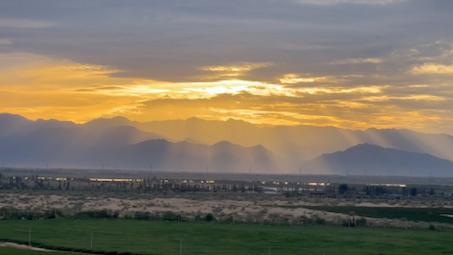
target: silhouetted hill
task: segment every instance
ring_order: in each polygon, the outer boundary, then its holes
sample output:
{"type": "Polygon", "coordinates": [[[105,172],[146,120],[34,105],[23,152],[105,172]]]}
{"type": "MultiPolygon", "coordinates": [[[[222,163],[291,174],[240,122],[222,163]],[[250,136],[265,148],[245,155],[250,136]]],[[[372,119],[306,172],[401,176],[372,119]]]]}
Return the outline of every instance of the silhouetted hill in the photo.
{"type": "Polygon", "coordinates": [[[42,128],[37,129],[31,128],[23,134],[16,134],[0,137],[0,159],[4,161],[7,165],[24,165],[45,166],[48,162],[54,165],[65,166],[81,166],[86,157],[95,152],[109,150],[112,148],[125,146],[152,139],[159,139],[164,137],[154,133],[140,131],[133,127],[121,126],[102,129],[88,129],[76,126],[69,128],[64,127],[42,128]]]}
{"type": "Polygon", "coordinates": [[[411,175],[418,176],[451,176],[453,173],[453,162],[426,154],[410,152],[367,144],[361,144],[342,151],[323,155],[307,162],[303,164],[305,171],[314,171],[332,174],[369,175],[394,175],[407,176],[411,175]]]}
{"type": "MultiPolygon", "coordinates": [[[[221,141],[226,141],[243,146],[262,145],[276,154],[289,160],[299,160],[300,162],[328,153],[346,149],[359,144],[366,143],[407,151],[432,154],[437,157],[453,160],[453,136],[445,134],[427,134],[408,130],[386,129],[381,130],[375,129],[369,129],[365,131],[344,129],[332,127],[298,126],[259,127],[243,121],[231,119],[224,121],[203,120],[196,118],[191,118],[186,120],[177,120],[142,122],[126,121],[122,119],[121,124],[132,126],[144,131],[153,132],[181,141],[189,138],[207,144],[214,144],[221,141]]],[[[102,119],[103,125],[114,126],[119,122],[115,119],[102,119]]]]}
{"type": "Polygon", "coordinates": [[[0,159],[8,166],[25,166],[44,167],[48,164],[52,167],[80,167],[99,168],[103,166],[107,168],[142,169],[156,169],[164,171],[199,171],[248,172],[251,167],[253,171],[266,172],[271,172],[276,169],[277,162],[273,153],[261,146],[247,148],[224,141],[211,145],[189,142],[181,142],[173,143],[163,136],[152,132],[144,132],[132,126],[121,126],[125,123],[130,123],[126,118],[99,119],[83,125],[78,125],[71,122],[61,122],[54,120],[42,120],[32,121],[17,115],[0,114],[0,124],[2,136],[0,136],[0,159]]]}
{"type": "Polygon", "coordinates": [[[42,128],[49,128],[64,127],[69,128],[77,126],[75,123],[67,121],[49,120],[45,120],[39,119],[35,121],[29,120],[19,115],[12,114],[6,113],[2,113],[0,116],[0,136],[5,136],[17,134],[21,134],[21,135],[35,131],[42,128]]]}
{"type": "MultiPolygon", "coordinates": [[[[240,120],[214,121],[192,118],[185,120],[177,120],[142,122],[131,121],[122,117],[97,119],[81,125],[57,120],[42,120],[32,121],[18,115],[0,114],[0,160],[4,160],[7,165],[36,165],[45,166],[46,162],[61,166],[100,166],[105,161],[116,162],[115,165],[125,167],[135,160],[134,166],[147,169],[151,165],[143,154],[150,157],[148,149],[153,150],[159,156],[155,142],[145,143],[149,140],[164,139],[173,144],[162,144],[162,150],[168,147],[171,153],[162,155],[166,158],[172,158],[173,163],[156,163],[155,167],[160,166],[181,169],[205,169],[207,165],[220,171],[247,171],[251,167],[253,172],[298,173],[300,168],[307,160],[316,158],[323,154],[344,150],[357,145],[366,143],[413,153],[427,153],[439,158],[453,160],[453,137],[445,134],[427,134],[408,130],[386,129],[370,129],[363,131],[349,130],[332,127],[292,126],[260,127],[240,120]],[[141,142],[145,142],[143,152],[137,149],[141,142]],[[121,153],[129,156],[125,159],[121,153]],[[123,163],[116,159],[123,158],[123,163]],[[178,144],[174,141],[185,141],[178,144]],[[179,162],[176,155],[182,158],[179,162]],[[137,153],[135,157],[130,151],[137,153]],[[175,155],[174,151],[181,152],[175,155]]],[[[404,161],[404,157],[395,157],[395,162],[400,162],[399,169],[408,169],[412,167],[410,160],[404,161]]],[[[303,172],[308,173],[323,173],[328,170],[317,167],[303,172]]],[[[433,167],[428,164],[420,164],[419,169],[424,168],[423,174],[433,167]]],[[[153,161],[164,162],[156,157],[153,161]]],[[[409,175],[411,171],[406,171],[403,175],[409,175]]]]}
{"type": "Polygon", "coordinates": [[[134,123],[128,119],[127,118],[118,116],[119,117],[109,118],[103,118],[95,119],[84,124],[85,127],[92,128],[105,128],[117,126],[134,126],[130,123],[134,123]]]}
{"type": "Polygon", "coordinates": [[[147,169],[172,171],[225,172],[248,172],[250,167],[254,171],[264,173],[271,173],[276,167],[276,159],[271,152],[262,147],[244,147],[225,142],[218,143],[214,145],[195,144],[186,142],[181,142],[173,143],[159,138],[159,140],[151,140],[120,148],[114,150],[107,155],[96,155],[93,160],[103,159],[103,161],[115,166],[122,168],[147,169]]]}

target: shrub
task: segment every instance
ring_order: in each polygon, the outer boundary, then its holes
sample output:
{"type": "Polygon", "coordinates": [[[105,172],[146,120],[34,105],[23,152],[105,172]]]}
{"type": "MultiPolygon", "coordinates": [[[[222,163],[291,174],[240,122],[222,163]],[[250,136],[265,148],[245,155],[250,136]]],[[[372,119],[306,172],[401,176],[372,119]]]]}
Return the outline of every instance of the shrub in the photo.
{"type": "Polygon", "coordinates": [[[367,222],[365,218],[359,218],[361,219],[357,219],[356,222],[356,226],[361,227],[365,227],[367,226],[367,222]]]}
{"type": "Polygon", "coordinates": [[[210,213],[208,213],[205,217],[205,221],[210,222],[214,221],[215,219],[214,215],[210,213]]]}
{"type": "Polygon", "coordinates": [[[327,221],[323,218],[317,217],[315,221],[316,224],[319,225],[324,225],[326,222],[327,221]]]}

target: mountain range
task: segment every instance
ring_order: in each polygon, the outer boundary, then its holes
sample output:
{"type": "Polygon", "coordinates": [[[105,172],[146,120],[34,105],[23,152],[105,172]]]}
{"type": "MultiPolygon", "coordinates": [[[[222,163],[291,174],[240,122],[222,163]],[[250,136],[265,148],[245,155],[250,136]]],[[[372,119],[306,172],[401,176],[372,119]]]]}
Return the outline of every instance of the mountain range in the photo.
{"type": "Polygon", "coordinates": [[[111,127],[120,125],[127,126],[132,126],[144,131],[153,132],[178,140],[189,138],[207,144],[212,144],[222,141],[229,141],[235,144],[246,146],[262,145],[282,157],[292,158],[296,157],[302,160],[308,160],[325,153],[331,153],[364,143],[374,144],[383,147],[419,153],[428,153],[438,157],[453,160],[453,136],[445,134],[428,134],[402,129],[383,129],[351,130],[332,127],[300,126],[287,126],[261,127],[239,120],[229,119],[225,121],[212,121],[195,118],[184,120],[176,120],[141,122],[130,121],[122,116],[110,119],[97,119],[85,124],[87,126],[100,128],[111,127]]]}
{"type": "Polygon", "coordinates": [[[409,152],[390,148],[384,148],[376,145],[366,144],[360,144],[339,152],[324,154],[314,159],[304,162],[303,167],[304,171],[328,174],[361,175],[377,175],[400,176],[453,176],[453,162],[435,157],[429,154],[409,152]]]}
{"type": "Polygon", "coordinates": [[[305,173],[395,175],[424,175],[449,176],[453,170],[453,136],[445,134],[429,134],[401,129],[369,129],[364,131],[343,129],[333,127],[291,126],[261,127],[240,120],[212,121],[195,118],[184,120],[177,120],[142,122],[131,121],[123,117],[95,119],[84,124],[54,120],[29,120],[21,116],[5,113],[0,115],[0,158],[6,166],[44,166],[48,164],[57,167],[111,168],[132,169],[149,169],[163,171],[205,171],[222,172],[297,173],[302,169],[305,173]]]}

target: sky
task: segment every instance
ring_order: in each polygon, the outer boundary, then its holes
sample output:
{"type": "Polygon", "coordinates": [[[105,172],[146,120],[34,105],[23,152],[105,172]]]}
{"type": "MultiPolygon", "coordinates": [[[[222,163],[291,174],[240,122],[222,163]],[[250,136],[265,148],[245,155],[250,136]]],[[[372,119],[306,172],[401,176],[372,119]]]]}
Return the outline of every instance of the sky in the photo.
{"type": "Polygon", "coordinates": [[[59,1],[55,0],[0,1],[0,112],[19,114],[31,119],[57,119],[83,123],[96,118],[122,116],[139,121],[197,118],[212,120],[240,119],[257,125],[301,125],[332,126],[350,129],[385,128],[405,128],[425,132],[453,134],[453,14],[453,1],[448,0],[201,0],[59,1]]]}

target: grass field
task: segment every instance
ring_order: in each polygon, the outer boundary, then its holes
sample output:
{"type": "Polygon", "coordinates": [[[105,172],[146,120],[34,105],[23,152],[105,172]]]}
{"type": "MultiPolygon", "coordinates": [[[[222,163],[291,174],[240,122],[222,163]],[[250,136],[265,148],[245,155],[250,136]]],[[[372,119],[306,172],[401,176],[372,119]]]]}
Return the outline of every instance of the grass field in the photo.
{"type": "Polygon", "coordinates": [[[343,213],[347,214],[352,211],[356,214],[354,215],[378,218],[383,218],[396,219],[406,217],[410,221],[418,221],[435,222],[448,223],[453,224],[453,218],[442,215],[453,215],[453,208],[413,208],[391,207],[366,207],[344,206],[304,206],[305,208],[339,213],[343,213]]]}
{"type": "MultiPolygon", "coordinates": [[[[356,228],[275,226],[242,224],[236,225],[226,225],[215,223],[194,223],[160,222],[128,220],[78,220],[56,219],[52,220],[28,221],[23,220],[0,221],[0,238],[9,238],[28,242],[29,228],[31,228],[32,241],[59,246],[90,249],[91,233],[93,233],[93,250],[128,252],[151,254],[179,254],[182,239],[182,254],[240,255],[269,254],[269,247],[272,254],[323,254],[328,255],[377,254],[453,254],[453,233],[422,230],[376,229],[356,228]]],[[[0,253],[3,254],[40,254],[27,251],[19,251],[15,253],[0,253]]]]}

